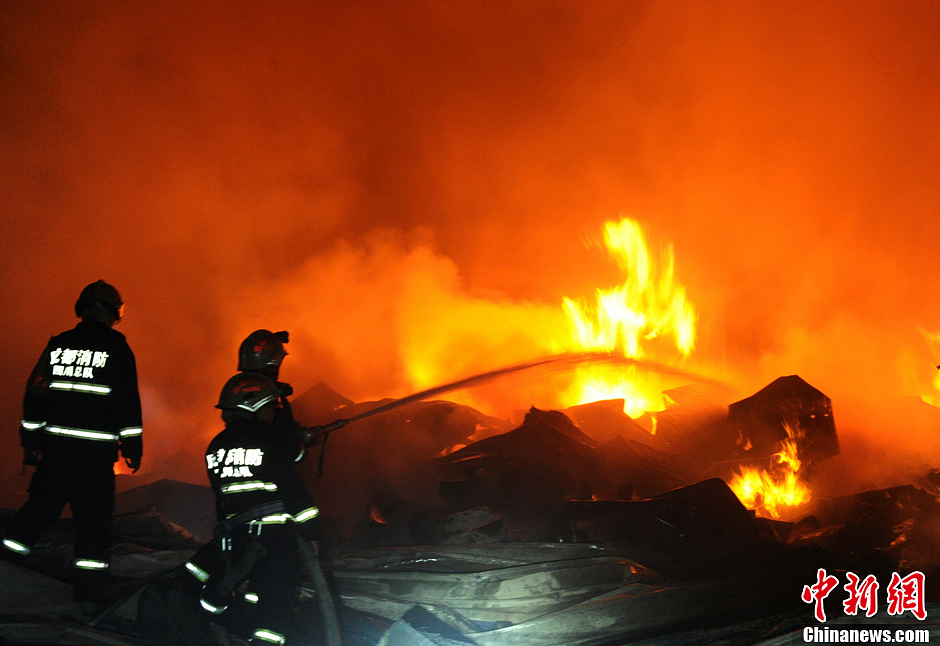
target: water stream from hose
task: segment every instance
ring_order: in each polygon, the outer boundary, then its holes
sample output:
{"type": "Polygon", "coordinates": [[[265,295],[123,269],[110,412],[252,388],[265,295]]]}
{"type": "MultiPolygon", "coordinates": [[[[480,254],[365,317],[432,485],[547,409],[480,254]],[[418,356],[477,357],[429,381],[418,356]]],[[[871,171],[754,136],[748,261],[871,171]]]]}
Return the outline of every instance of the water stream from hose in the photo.
{"type": "Polygon", "coordinates": [[[409,404],[454,391],[479,386],[514,374],[532,370],[565,369],[588,363],[601,363],[621,365],[658,374],[679,377],[699,383],[722,386],[721,382],[677,368],[662,363],[633,359],[614,352],[592,352],[588,353],[561,353],[485,372],[415,393],[392,401],[344,420],[349,423],[380,414],[409,404]]]}

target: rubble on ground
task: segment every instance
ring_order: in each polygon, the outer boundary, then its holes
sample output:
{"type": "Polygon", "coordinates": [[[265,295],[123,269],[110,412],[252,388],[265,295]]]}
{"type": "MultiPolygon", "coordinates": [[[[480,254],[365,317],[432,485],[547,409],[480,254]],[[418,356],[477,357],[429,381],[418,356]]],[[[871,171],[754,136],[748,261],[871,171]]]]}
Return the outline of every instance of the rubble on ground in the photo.
{"type": "MultiPolygon", "coordinates": [[[[761,519],[743,506],[721,478],[706,477],[701,454],[689,458],[675,441],[679,425],[661,421],[657,436],[606,401],[561,411],[530,409],[516,426],[450,402],[422,402],[346,426],[327,442],[324,477],[317,479],[317,451],[301,466],[329,527],[319,558],[333,592],[345,646],[403,645],[590,646],[693,644],[776,646],[816,623],[801,594],[822,570],[876,575],[884,590],[892,573],[923,572],[926,619],[913,623],[940,637],[940,477],[925,473],[923,486],[902,485],[820,500],[792,521],[761,519]]],[[[111,606],[90,617],[73,603],[67,581],[71,534],[70,520],[63,518],[35,549],[26,568],[0,561],[0,644],[223,644],[234,638],[207,622],[180,567],[211,534],[214,504],[210,489],[202,485],[161,480],[119,493],[114,521],[111,606]]],[[[741,428],[749,429],[749,447],[766,454],[780,441],[784,421],[798,419],[818,464],[839,451],[829,399],[804,382],[785,377],[719,415],[712,409],[697,415],[699,433],[715,433],[708,459],[716,463],[742,456],[741,428]]],[[[355,404],[322,386],[297,398],[297,416],[310,425],[372,409],[382,402],[355,404]]],[[[323,626],[311,581],[305,586],[293,634],[302,643],[316,639],[323,626]]],[[[833,625],[848,625],[836,593],[825,602],[833,625]]],[[[673,420],[690,427],[697,416],[674,413],[673,420]]],[[[912,619],[885,615],[883,606],[878,617],[886,624],[912,619]]]]}

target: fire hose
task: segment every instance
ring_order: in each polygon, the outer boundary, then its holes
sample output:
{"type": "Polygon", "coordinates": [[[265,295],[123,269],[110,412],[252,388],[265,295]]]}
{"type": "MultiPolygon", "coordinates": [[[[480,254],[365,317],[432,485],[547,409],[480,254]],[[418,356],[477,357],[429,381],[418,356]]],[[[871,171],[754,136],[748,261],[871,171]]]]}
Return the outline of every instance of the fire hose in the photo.
{"type": "MultiPolygon", "coordinates": [[[[552,366],[563,367],[592,362],[604,362],[625,365],[665,374],[694,379],[695,381],[717,383],[712,380],[664,364],[633,359],[616,352],[591,352],[589,353],[563,353],[497,369],[427,389],[386,403],[364,412],[345,419],[338,419],[328,424],[302,428],[302,441],[305,446],[324,444],[331,433],[351,423],[387,412],[443,393],[483,384],[514,373],[541,367],[552,366]]],[[[318,475],[322,474],[324,445],[321,450],[318,475]]]]}
{"type": "Polygon", "coordinates": [[[341,418],[327,424],[302,428],[302,441],[305,447],[325,442],[329,434],[351,423],[390,411],[406,405],[427,399],[434,396],[455,390],[484,383],[512,373],[554,363],[575,356],[592,356],[590,355],[558,355],[537,360],[502,368],[434,387],[391,401],[349,418],[341,418]]]}

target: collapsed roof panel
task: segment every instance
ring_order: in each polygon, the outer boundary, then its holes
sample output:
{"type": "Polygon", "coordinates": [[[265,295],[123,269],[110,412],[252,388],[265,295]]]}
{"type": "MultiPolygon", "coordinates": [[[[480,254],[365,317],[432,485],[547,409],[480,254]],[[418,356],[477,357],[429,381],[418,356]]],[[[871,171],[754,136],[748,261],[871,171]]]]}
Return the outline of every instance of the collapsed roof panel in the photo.
{"type": "Polygon", "coordinates": [[[797,439],[801,458],[813,461],[817,461],[838,455],[840,451],[833,415],[831,399],[795,374],[777,379],[750,397],[729,405],[728,410],[728,422],[731,430],[737,434],[737,440],[741,448],[762,456],[772,454],[779,450],[779,444],[792,435],[797,439]]]}

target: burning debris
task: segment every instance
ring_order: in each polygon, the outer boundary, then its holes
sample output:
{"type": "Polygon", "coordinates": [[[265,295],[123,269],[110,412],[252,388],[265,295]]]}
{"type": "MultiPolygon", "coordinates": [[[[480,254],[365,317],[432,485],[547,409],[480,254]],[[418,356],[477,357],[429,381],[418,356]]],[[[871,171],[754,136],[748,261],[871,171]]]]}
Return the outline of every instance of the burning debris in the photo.
{"type": "Polygon", "coordinates": [[[838,455],[840,451],[830,399],[821,392],[796,375],[779,378],[752,396],[728,406],[728,422],[744,457],[746,451],[761,456],[766,456],[776,453],[780,445],[789,441],[797,441],[793,434],[798,434],[798,441],[801,458],[808,462],[817,461],[838,455]]]}
{"type": "MultiPolygon", "coordinates": [[[[721,644],[726,630],[760,630],[739,644],[757,644],[807,625],[809,608],[799,597],[818,569],[863,571],[886,580],[891,572],[919,571],[940,581],[940,562],[935,557],[940,529],[940,502],[934,494],[908,486],[832,500],[815,499],[813,515],[791,522],[759,517],[719,478],[696,479],[695,462],[679,459],[669,419],[690,419],[664,415],[662,433],[654,435],[625,416],[618,402],[581,405],[567,411],[530,409],[516,428],[449,401],[417,402],[347,426],[330,441],[326,476],[316,480],[316,460],[305,467],[332,529],[320,555],[334,592],[345,645],[370,646],[377,643],[586,646],[659,639],[721,644]],[[333,499],[327,495],[336,466],[368,463],[373,476],[363,480],[337,478],[350,489],[333,499]],[[384,459],[388,437],[396,437],[396,459],[384,459]]],[[[202,541],[181,526],[211,516],[212,497],[194,486],[162,481],[121,493],[116,519],[114,605],[96,621],[94,630],[70,621],[67,589],[55,587],[64,574],[54,567],[41,574],[4,566],[4,581],[29,586],[41,597],[24,607],[7,594],[3,611],[59,618],[87,643],[128,643],[144,634],[154,643],[215,644],[179,577],[180,567],[202,541]]],[[[763,421],[753,438],[776,437],[768,427],[804,417],[830,450],[812,449],[817,461],[838,445],[831,414],[814,427],[817,411],[829,411],[827,398],[800,380],[791,379],[728,408],[723,430],[740,429],[746,419],[763,421]]],[[[321,385],[298,399],[298,410],[328,418],[333,410],[355,415],[384,403],[353,404],[321,385]]],[[[312,596],[299,605],[297,633],[313,640],[322,623],[312,596]]],[[[68,521],[61,521],[62,536],[51,535],[41,551],[53,556],[68,543],[68,521]]],[[[27,640],[27,630],[0,623],[0,635],[27,640]]],[[[808,436],[782,433],[801,446],[808,436]]],[[[736,443],[724,458],[732,461],[741,451],[736,443]]],[[[776,441],[754,442],[769,452],[776,441]]],[[[68,562],[65,555],[48,559],[49,564],[68,562]]],[[[933,582],[924,593],[939,600],[933,582]]],[[[714,431],[714,420],[705,417],[702,425],[714,431]]]]}
{"type": "Polygon", "coordinates": [[[840,454],[830,399],[796,375],[779,378],[754,395],[728,406],[728,424],[735,437],[740,459],[747,462],[736,471],[730,485],[745,505],[778,519],[783,510],[797,508],[809,502],[811,494],[805,478],[809,465],[840,454]]]}
{"type": "Polygon", "coordinates": [[[767,469],[742,466],[732,479],[731,486],[735,493],[748,508],[762,511],[774,518],[779,518],[781,508],[792,508],[801,506],[810,501],[810,490],[801,480],[803,464],[799,457],[799,440],[801,436],[800,429],[795,430],[787,426],[787,439],[783,441],[781,450],[772,456],[772,465],[767,469]]]}

